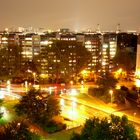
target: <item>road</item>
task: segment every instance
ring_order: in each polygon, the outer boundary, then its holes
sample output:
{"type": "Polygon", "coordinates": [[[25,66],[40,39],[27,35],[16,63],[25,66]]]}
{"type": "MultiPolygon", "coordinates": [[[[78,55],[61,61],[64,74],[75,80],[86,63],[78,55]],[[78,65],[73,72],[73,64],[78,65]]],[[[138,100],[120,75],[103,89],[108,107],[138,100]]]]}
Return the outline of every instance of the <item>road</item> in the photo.
{"type": "Polygon", "coordinates": [[[84,124],[86,119],[94,117],[94,116],[102,118],[101,117],[109,116],[108,115],[108,114],[99,110],[96,109],[82,104],[75,101],[68,100],[63,98],[60,98],[60,102],[62,113],[61,115],[65,118],[67,118],[71,120],[71,121],[70,125],[74,127],[75,126],[83,125],[84,124]]]}
{"type": "MultiPolygon", "coordinates": [[[[100,117],[101,118],[106,116],[107,118],[110,114],[119,115],[117,116],[127,115],[129,120],[133,122],[136,126],[137,130],[140,131],[140,111],[136,111],[138,112],[131,110],[133,109],[132,107],[129,111],[119,110],[115,110],[117,109],[113,107],[104,103],[101,101],[95,98],[90,99],[87,95],[83,98],[78,97],[80,96],[63,95],[60,99],[61,108],[62,112],[62,116],[66,117],[64,118],[68,118],[71,120],[68,124],[69,128],[81,125],[85,122],[85,120],[94,116],[100,117]]],[[[25,95],[25,88],[21,87],[12,87],[10,88],[6,87],[1,89],[1,93],[4,93],[13,97],[20,98],[24,93],[25,95]]],[[[80,89],[80,92],[87,92],[87,88],[84,87],[83,89],[80,89]]],[[[77,90],[79,87],[78,85],[77,90]]],[[[124,108],[125,110],[125,107],[124,108]]]]}
{"type": "MultiPolygon", "coordinates": [[[[113,114],[118,116],[127,115],[128,119],[135,125],[138,133],[140,134],[140,120],[139,115],[140,115],[138,111],[133,113],[133,108],[129,108],[129,109],[125,107],[123,109],[117,110],[112,107],[113,106],[107,105],[103,103],[97,99],[91,102],[92,101],[87,101],[74,97],[73,98],[69,96],[61,96],[60,103],[62,107],[62,114],[64,117],[68,117],[69,119],[73,120],[73,127],[77,125],[83,124],[85,120],[94,116],[96,116],[100,118],[107,117],[109,117],[110,114],[113,114]]],[[[134,111],[136,111],[135,109],[134,111]]]]}

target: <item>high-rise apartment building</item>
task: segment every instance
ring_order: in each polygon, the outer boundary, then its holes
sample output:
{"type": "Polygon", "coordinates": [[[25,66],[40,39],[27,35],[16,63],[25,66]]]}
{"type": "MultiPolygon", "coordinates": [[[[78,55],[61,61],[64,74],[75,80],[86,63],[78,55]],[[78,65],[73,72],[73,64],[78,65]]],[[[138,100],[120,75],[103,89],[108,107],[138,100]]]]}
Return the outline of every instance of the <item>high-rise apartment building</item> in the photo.
{"type": "Polygon", "coordinates": [[[101,64],[102,58],[101,60],[102,54],[101,52],[102,48],[102,35],[100,34],[90,33],[86,33],[85,36],[85,48],[87,48],[87,49],[91,54],[91,58],[87,67],[88,70],[92,72],[92,71],[96,72],[96,73],[101,71],[101,64]]]}
{"type": "MultiPolygon", "coordinates": [[[[79,64],[78,63],[76,54],[77,48],[80,50],[79,43],[82,47],[84,45],[87,50],[91,53],[91,57],[88,61],[89,63],[84,68],[90,72],[97,72],[95,73],[102,72],[110,71],[114,68],[113,59],[116,54],[117,47],[123,48],[127,46],[127,34],[119,33],[120,34],[113,33],[107,32],[109,33],[94,33],[90,32],[80,33],[73,33],[68,30],[60,30],[62,31],[49,33],[47,32],[42,34],[28,33],[11,33],[5,32],[0,34],[0,56],[1,68],[6,72],[7,70],[8,75],[13,75],[16,69],[22,69],[27,62],[34,62],[39,69],[39,74],[45,74],[49,76],[54,76],[57,72],[57,76],[65,76],[69,73],[73,73],[73,77],[76,72],[75,66],[79,64]],[[67,58],[64,57],[67,52],[67,58]],[[65,66],[61,65],[65,62],[65,66]]],[[[132,38],[129,42],[131,45],[131,40],[133,40],[133,35],[132,38]]]]}
{"type": "Polygon", "coordinates": [[[113,64],[113,58],[115,57],[117,48],[117,35],[114,33],[105,33],[107,34],[103,34],[102,43],[102,48],[101,52],[102,62],[101,60],[102,64],[101,63],[102,67],[103,72],[110,71],[112,70],[114,65],[113,64]]]}
{"type": "Polygon", "coordinates": [[[16,74],[16,71],[19,67],[18,63],[19,61],[20,52],[19,43],[19,39],[18,35],[14,34],[16,33],[11,33],[3,32],[5,33],[1,34],[0,47],[1,52],[0,50],[1,66],[0,64],[1,71],[7,75],[11,76],[12,75],[16,74]]]}
{"type": "Polygon", "coordinates": [[[136,61],[136,77],[139,78],[140,78],[140,35],[138,35],[137,48],[136,61]]]}

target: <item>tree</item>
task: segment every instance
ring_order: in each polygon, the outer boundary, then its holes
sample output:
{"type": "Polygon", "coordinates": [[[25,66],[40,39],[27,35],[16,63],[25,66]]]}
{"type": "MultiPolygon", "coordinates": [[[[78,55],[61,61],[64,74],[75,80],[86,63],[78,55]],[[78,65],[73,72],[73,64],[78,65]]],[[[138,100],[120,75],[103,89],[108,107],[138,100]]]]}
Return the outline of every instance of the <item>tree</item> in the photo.
{"type": "Polygon", "coordinates": [[[84,139],[93,140],[128,140],[136,140],[138,139],[136,133],[136,131],[134,127],[130,122],[129,124],[127,117],[125,116],[120,117],[112,115],[110,117],[110,122],[106,117],[101,119],[100,119],[96,117],[92,118],[93,119],[88,119],[85,124],[83,130],[82,128],[81,134],[73,134],[71,140],[86,140],[84,139]]]}
{"type": "MultiPolygon", "coordinates": [[[[0,110],[0,120],[3,116],[3,112],[1,112],[1,108],[0,110]]],[[[0,98],[0,107],[0,109],[3,102],[2,98],[1,100],[0,98]]]]}
{"type": "Polygon", "coordinates": [[[0,139],[3,140],[34,140],[34,137],[36,137],[36,140],[39,140],[40,138],[41,137],[36,134],[30,131],[28,124],[25,120],[17,120],[12,122],[11,122],[7,124],[2,127],[1,128],[0,135],[0,139]]]}
{"type": "Polygon", "coordinates": [[[122,49],[118,48],[116,55],[113,60],[116,65],[117,63],[117,67],[121,68],[128,72],[128,73],[134,70],[135,70],[136,60],[136,53],[128,49],[122,49]]]}
{"type": "Polygon", "coordinates": [[[41,55],[42,58],[42,62],[44,58],[46,60],[45,64],[47,64],[46,68],[52,67],[50,71],[49,69],[50,73],[51,73],[55,76],[56,80],[63,77],[65,80],[65,78],[68,79],[73,75],[75,75],[76,76],[81,70],[87,66],[88,62],[90,59],[91,54],[87,50],[82,43],[74,41],[69,41],[55,40],[57,41],[53,41],[53,42],[50,46],[50,43],[44,50],[41,55]],[[70,63],[71,61],[71,66],[69,65],[70,63]]]}
{"type": "Polygon", "coordinates": [[[45,124],[53,118],[54,116],[59,114],[60,112],[60,108],[58,100],[53,96],[46,93],[42,92],[39,90],[32,89],[24,96],[23,96],[19,103],[16,105],[15,106],[15,110],[18,115],[25,115],[26,118],[28,118],[34,122],[41,124],[45,124]]]}
{"type": "Polygon", "coordinates": [[[100,86],[99,87],[106,89],[114,88],[116,85],[118,81],[117,82],[117,78],[116,80],[113,75],[110,73],[101,73],[101,74],[98,78],[96,83],[100,86]]]}
{"type": "Polygon", "coordinates": [[[5,76],[9,75],[8,66],[8,52],[6,48],[6,47],[2,48],[0,50],[0,65],[1,63],[0,68],[0,75],[1,77],[5,77],[5,76]],[[6,67],[3,67],[4,66],[6,67]]]}

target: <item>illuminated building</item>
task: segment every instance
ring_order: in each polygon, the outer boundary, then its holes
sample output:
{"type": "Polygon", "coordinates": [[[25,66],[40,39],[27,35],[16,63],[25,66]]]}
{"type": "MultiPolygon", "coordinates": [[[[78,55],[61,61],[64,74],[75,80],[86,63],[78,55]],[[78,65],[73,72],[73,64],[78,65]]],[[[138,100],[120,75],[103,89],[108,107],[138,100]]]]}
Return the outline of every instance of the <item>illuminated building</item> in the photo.
{"type": "Polygon", "coordinates": [[[19,67],[18,63],[19,61],[19,53],[18,55],[19,51],[18,53],[19,47],[19,39],[18,35],[14,34],[16,33],[11,33],[3,32],[5,33],[1,34],[0,47],[0,51],[1,49],[0,54],[1,61],[0,64],[1,62],[0,68],[2,72],[3,70],[3,75],[5,72],[5,74],[10,76],[14,74],[19,67]]]}
{"type": "Polygon", "coordinates": [[[101,38],[101,34],[85,34],[85,48],[87,48],[87,50],[91,52],[91,59],[89,63],[87,68],[89,71],[93,71],[94,70],[95,72],[99,72],[101,68],[101,49],[102,45],[101,38]]]}
{"type": "MultiPolygon", "coordinates": [[[[89,32],[79,33],[75,33],[71,32],[67,29],[62,29],[57,32],[48,32],[40,34],[34,33],[11,33],[5,32],[0,34],[0,50],[5,49],[5,55],[2,51],[0,52],[1,64],[0,68],[4,71],[8,71],[8,75],[13,75],[16,69],[21,69],[27,61],[31,62],[34,61],[39,66],[41,74],[45,74],[49,76],[53,76],[59,68],[56,68],[59,63],[61,63],[58,55],[54,51],[50,49],[56,40],[61,41],[65,43],[64,47],[60,49],[56,46],[55,48],[61,57],[63,57],[63,54],[69,50],[67,58],[67,66],[60,68],[59,74],[64,76],[68,73],[73,73],[74,76],[76,70],[74,68],[77,63],[76,53],[73,50],[77,47],[75,43],[80,43],[85,46],[85,47],[91,54],[91,58],[85,70],[92,72],[103,72],[110,71],[114,68],[113,59],[116,53],[118,47],[122,48],[120,49],[127,48],[135,43],[132,42],[136,40],[131,35],[126,33],[112,33],[108,32],[104,33],[95,33],[89,32]],[[54,66],[50,63],[53,62],[54,66]]],[[[139,60],[139,55],[137,55],[138,59],[137,60],[137,68],[140,67],[139,60]]],[[[139,50],[140,43],[138,43],[138,54],[139,50]]]]}
{"type": "Polygon", "coordinates": [[[33,40],[34,42],[33,38],[34,34],[25,34],[27,35],[23,35],[20,39],[22,39],[21,44],[22,48],[22,52],[21,55],[22,53],[22,58],[26,60],[24,61],[28,60],[32,60],[34,55],[34,44],[33,40]]]}
{"type": "Polygon", "coordinates": [[[41,72],[42,74],[46,74],[50,76],[52,76],[53,71],[53,67],[50,65],[49,64],[50,62],[55,60],[55,55],[52,51],[51,53],[50,50],[52,44],[55,39],[56,41],[56,33],[54,32],[50,33],[47,33],[43,35],[40,35],[40,55],[39,60],[40,58],[40,64],[41,72]]]}
{"type": "Polygon", "coordinates": [[[136,62],[136,77],[139,78],[140,78],[140,35],[138,35],[137,48],[136,62]]]}
{"type": "Polygon", "coordinates": [[[91,52],[92,56],[92,57],[89,64],[88,63],[88,68],[90,71],[101,72],[109,71],[113,68],[113,64],[112,60],[114,57],[116,53],[117,45],[117,35],[114,33],[106,33],[102,34],[92,33],[86,33],[85,36],[85,47],[91,52]]]}
{"type": "Polygon", "coordinates": [[[101,60],[102,64],[102,70],[103,72],[110,71],[111,71],[111,68],[112,70],[114,66],[113,61],[114,56],[115,58],[117,47],[117,35],[114,33],[105,33],[107,34],[103,34],[102,43],[102,49],[101,53],[102,61],[101,60]]]}
{"type": "Polygon", "coordinates": [[[64,33],[63,34],[59,32],[60,33],[56,33],[56,37],[52,39],[52,34],[49,34],[41,35],[41,40],[40,44],[41,48],[40,53],[41,59],[40,57],[41,66],[41,70],[43,74],[47,74],[48,76],[59,77],[65,77],[69,72],[74,74],[76,70],[74,68],[77,62],[76,61],[76,54],[74,50],[75,50],[76,44],[76,37],[74,34],[64,33]],[[63,58],[65,53],[67,53],[67,58],[64,58],[62,63],[61,60],[62,62],[62,56],[63,58]],[[61,64],[63,63],[64,65],[61,64]],[[53,50],[54,49],[56,50],[53,50]]]}

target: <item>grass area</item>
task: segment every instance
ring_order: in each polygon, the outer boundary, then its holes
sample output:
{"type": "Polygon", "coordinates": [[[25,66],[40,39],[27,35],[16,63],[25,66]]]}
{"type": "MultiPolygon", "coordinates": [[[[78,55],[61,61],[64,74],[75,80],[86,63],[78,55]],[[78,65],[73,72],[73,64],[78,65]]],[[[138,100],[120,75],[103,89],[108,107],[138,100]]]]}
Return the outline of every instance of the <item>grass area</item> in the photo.
{"type": "Polygon", "coordinates": [[[102,102],[102,101],[95,97],[87,95],[88,94],[83,93],[79,93],[76,97],[79,99],[89,102],[94,102],[95,103],[96,101],[100,102],[98,101],[102,102]]]}
{"type": "Polygon", "coordinates": [[[4,100],[3,105],[4,106],[9,109],[13,109],[14,105],[18,103],[18,100],[4,100]]]}
{"type": "Polygon", "coordinates": [[[0,120],[0,125],[5,125],[7,122],[8,121],[2,118],[0,120]]]}
{"type": "Polygon", "coordinates": [[[52,134],[49,134],[47,139],[45,140],[70,140],[71,136],[72,136],[73,132],[80,133],[81,129],[81,127],[78,127],[73,129],[67,130],[66,130],[52,134]]]}
{"type": "Polygon", "coordinates": [[[13,109],[14,105],[18,102],[15,100],[4,100],[4,101],[1,106],[1,109],[3,113],[4,113],[2,118],[0,120],[0,125],[3,125],[9,122],[10,122],[16,118],[16,114],[13,109]]]}

